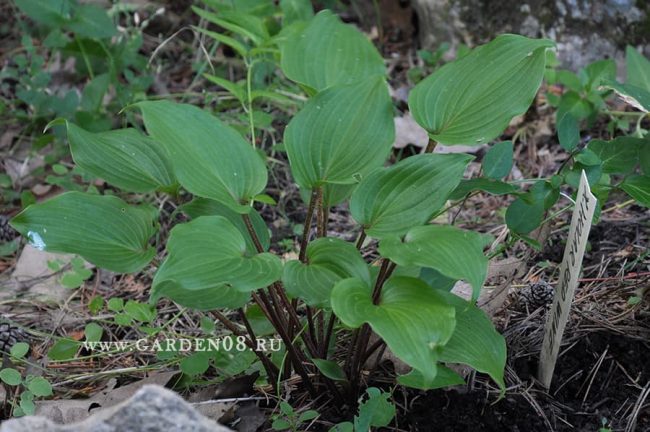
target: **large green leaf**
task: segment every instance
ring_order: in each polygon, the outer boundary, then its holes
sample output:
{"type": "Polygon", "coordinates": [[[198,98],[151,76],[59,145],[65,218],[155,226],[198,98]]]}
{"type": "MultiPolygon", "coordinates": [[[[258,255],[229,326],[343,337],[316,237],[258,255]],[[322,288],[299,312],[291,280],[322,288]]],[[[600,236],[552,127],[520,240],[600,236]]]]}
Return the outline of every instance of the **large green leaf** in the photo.
{"type": "Polygon", "coordinates": [[[285,129],[284,142],[296,182],[303,188],[312,189],[327,183],[350,184],[356,182],[355,176],[364,175],[382,164],[391,148],[394,138],[394,124],[392,116],[392,106],[384,80],[374,77],[353,85],[337,86],[323,91],[310,100],[298,114],[293,118],[285,129]]]}
{"type": "Polygon", "coordinates": [[[530,39],[522,36],[508,34],[499,36],[489,43],[474,49],[467,55],[438,69],[435,73],[419,83],[410,93],[409,106],[416,121],[429,132],[431,138],[444,144],[474,144],[485,143],[496,137],[503,131],[514,116],[524,113],[530,105],[542,81],[545,63],[545,50],[553,46],[553,41],[542,39],[530,39]]]}
{"type": "Polygon", "coordinates": [[[66,122],[71,151],[75,163],[88,172],[123,190],[133,192],[149,192],[157,189],[171,186],[175,181],[170,162],[164,148],[136,130],[131,128],[95,133],[89,132],[73,124],[66,122]]]}
{"type": "MultiPolygon", "coordinates": [[[[193,219],[203,216],[222,216],[229,220],[235,227],[237,227],[242,235],[246,239],[248,255],[253,255],[258,253],[255,245],[249,233],[241,214],[237,213],[226,206],[216,201],[204,198],[198,197],[190,202],[181,206],[180,209],[193,219]]],[[[270,243],[270,235],[269,230],[260,214],[256,211],[252,210],[249,215],[251,223],[264,250],[268,250],[270,243]]]]}
{"type": "Polygon", "coordinates": [[[343,24],[331,11],[326,10],[317,14],[302,31],[291,33],[281,46],[281,66],[283,71],[288,78],[318,91],[337,84],[346,84],[373,78],[377,76],[385,77],[385,69],[383,59],[369,40],[360,32],[352,26],[343,24]]]}
{"type": "Polygon", "coordinates": [[[455,324],[455,309],[446,302],[440,291],[432,289],[417,279],[405,277],[393,277],[385,283],[379,304],[375,306],[372,301],[372,290],[369,285],[357,278],[346,279],[337,283],[332,292],[331,302],[334,312],[343,323],[352,327],[359,327],[366,322],[380,336],[395,355],[418,371],[428,380],[433,380],[436,375],[436,363],[444,346],[451,339],[455,324]]]}
{"type": "Polygon", "coordinates": [[[626,48],[626,83],[650,91],[650,61],[633,47],[628,45],[626,48]]]}
{"type": "Polygon", "coordinates": [[[641,138],[622,136],[611,141],[593,140],[589,142],[588,147],[602,162],[602,167],[603,173],[612,174],[629,174],[633,172],[639,161],[640,150],[645,141],[641,138]]]}
{"type": "Polygon", "coordinates": [[[303,264],[299,261],[290,261],[285,264],[283,277],[282,279],[287,292],[293,297],[302,299],[311,306],[328,307],[332,289],[337,282],[343,279],[354,277],[360,279],[366,284],[370,285],[370,276],[367,265],[353,244],[339,239],[331,238],[320,238],[310,243],[306,250],[307,263],[303,264]]]}
{"type": "Polygon", "coordinates": [[[511,171],[513,163],[513,145],[512,141],[505,141],[494,144],[486,154],[482,162],[482,166],[485,176],[491,179],[499,179],[507,176],[511,171]]]}
{"type": "Polygon", "coordinates": [[[11,224],[37,248],[46,251],[78,254],[88,261],[100,267],[120,273],[128,273],[137,271],[144,267],[155,255],[155,248],[149,245],[149,240],[156,230],[154,226],[156,213],[152,207],[145,206],[137,207],[131,206],[115,196],[105,196],[74,192],[68,192],[39,204],[33,204],[12,219],[11,224]]]}
{"type": "Polygon", "coordinates": [[[473,158],[467,154],[420,154],[406,159],[388,168],[380,168],[363,179],[353,193],[350,203],[350,210],[355,220],[363,226],[367,234],[376,238],[382,238],[386,236],[404,234],[410,227],[421,225],[429,221],[433,214],[443,206],[451,192],[458,186],[467,165],[473,158]]]}
{"type": "Polygon", "coordinates": [[[635,108],[647,113],[650,112],[650,90],[631,84],[622,84],[615,81],[607,80],[603,82],[603,87],[612,89],[626,102],[635,108]]]}
{"type": "Polygon", "coordinates": [[[402,266],[416,266],[433,268],[449,278],[465,280],[473,286],[473,297],[477,299],[487,275],[488,260],[482,252],[488,237],[474,232],[462,230],[451,226],[428,225],[413,228],[408,231],[403,240],[397,237],[386,238],[380,242],[379,251],[381,255],[402,266]]]}
{"type": "Polygon", "coordinates": [[[153,302],[162,297],[167,297],[183,306],[204,310],[225,307],[233,308],[242,306],[247,302],[253,290],[267,286],[281,278],[282,266],[280,259],[269,253],[263,253],[250,257],[246,257],[246,243],[240,231],[223,216],[202,216],[188,223],[177,225],[172,229],[167,245],[168,255],[154,277],[151,297],[153,302]]]}
{"type": "Polygon", "coordinates": [[[642,205],[646,207],[650,208],[650,176],[633,175],[626,178],[620,186],[624,191],[642,205]]]}
{"type": "Polygon", "coordinates": [[[267,173],[264,162],[253,148],[233,129],[219,121],[216,117],[195,106],[164,101],[146,101],[135,104],[141,109],[145,125],[149,134],[167,149],[175,174],[182,186],[195,195],[216,200],[239,213],[248,213],[251,209],[249,204],[253,197],[263,191],[266,185],[267,173]]]}
{"type": "Polygon", "coordinates": [[[443,349],[439,360],[448,363],[460,363],[468,365],[480,372],[489,374],[504,392],[505,386],[503,375],[506,361],[506,344],[503,336],[496,331],[492,322],[486,314],[480,309],[457,296],[443,291],[442,295],[448,303],[456,308],[456,325],[453,335],[443,349]]]}

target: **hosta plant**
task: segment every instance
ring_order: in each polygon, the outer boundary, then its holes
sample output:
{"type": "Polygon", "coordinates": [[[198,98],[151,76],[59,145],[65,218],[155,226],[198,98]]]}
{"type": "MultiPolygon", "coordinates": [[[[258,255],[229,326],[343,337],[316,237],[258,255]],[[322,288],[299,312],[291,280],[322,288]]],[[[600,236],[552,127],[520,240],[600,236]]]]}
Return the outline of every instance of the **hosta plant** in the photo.
{"type": "MultiPolygon", "coordinates": [[[[325,390],[335,402],[355,404],[365,384],[363,371],[373,366],[367,359],[388,349],[412,370],[394,379],[399,385],[430,390],[464,382],[451,365],[464,364],[488,375],[504,391],[505,342],[484,312],[474,305],[487,276],[489,236],[437,222],[452,198],[485,185],[465,183],[462,176],[473,155],[431,153],[437,142],[449,145],[487,143],[500,135],[513,117],[527,111],[541,83],[550,41],[505,34],[440,68],[413,88],[409,102],[411,113],[432,139],[425,152],[385,167],[394,138],[393,110],[381,57],[365,37],[326,10],[297,24],[278,41],[281,68],[285,76],[305,89],[308,99],[284,130],[284,143],[294,180],[305,197],[307,211],[297,259],[283,259],[271,251],[267,223],[257,210],[259,201],[266,202],[267,162],[250,142],[252,132],[243,136],[210,112],[190,105],[165,101],[143,101],[124,108],[141,115],[143,126],[93,133],[64,120],[72,156],[78,167],[116,187],[113,194],[69,192],[29,207],[13,219],[11,224],[37,247],[48,251],[78,254],[94,265],[123,274],[156,267],[150,295],[152,305],[166,299],[188,308],[215,312],[228,329],[238,329],[224,311],[238,311],[250,347],[256,336],[247,318],[247,310],[260,310],[284,343],[287,358],[279,363],[265,352],[255,352],[272,384],[296,371],[303,387],[314,397],[325,390]],[[148,204],[133,205],[134,195],[168,194],[192,220],[174,225],[168,237],[155,236],[160,222],[156,208],[148,204]],[[328,235],[329,208],[346,201],[358,226],[356,243],[328,235]],[[472,287],[471,299],[462,299],[448,289],[461,279],[472,287]],[[361,252],[375,244],[379,257],[369,263],[361,252]],[[164,260],[155,260],[159,238],[166,238],[164,260]]],[[[248,35],[254,46],[264,47],[264,31],[248,35]]],[[[243,27],[252,23],[230,13],[243,27]]],[[[498,177],[502,167],[490,171],[498,177]]]]}

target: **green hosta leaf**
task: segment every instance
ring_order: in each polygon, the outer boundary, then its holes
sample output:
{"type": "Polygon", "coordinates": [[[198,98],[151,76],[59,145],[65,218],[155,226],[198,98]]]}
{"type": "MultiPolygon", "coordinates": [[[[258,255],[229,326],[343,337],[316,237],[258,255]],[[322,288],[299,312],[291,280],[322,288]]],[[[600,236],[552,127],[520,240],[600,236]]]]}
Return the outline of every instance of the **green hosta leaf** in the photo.
{"type": "Polygon", "coordinates": [[[503,131],[514,116],[524,113],[530,105],[542,81],[545,62],[545,50],[553,46],[553,41],[542,39],[530,39],[522,36],[506,34],[499,36],[487,44],[476,48],[462,58],[444,66],[418,84],[410,93],[409,105],[416,121],[429,132],[431,138],[444,144],[474,144],[485,143],[496,137],[503,131]]]}
{"type": "Polygon", "coordinates": [[[281,261],[275,256],[268,253],[259,254],[252,257],[246,257],[246,243],[240,231],[223,216],[202,216],[188,223],[177,225],[172,229],[167,245],[168,255],[154,277],[151,297],[154,302],[161,297],[167,297],[184,306],[204,310],[225,307],[233,308],[242,306],[249,299],[251,291],[264,287],[280,279],[282,270],[281,261]]]}
{"type": "Polygon", "coordinates": [[[239,213],[249,213],[252,208],[248,205],[254,196],[262,192],[266,184],[267,174],[264,162],[253,148],[233,129],[222,123],[215,117],[197,107],[165,101],[146,101],[135,104],[141,109],[145,125],[149,134],[167,149],[175,173],[182,186],[195,195],[216,200],[239,213]]]}
{"type": "Polygon", "coordinates": [[[626,83],[650,91],[650,61],[633,47],[628,45],[626,48],[626,66],[627,72],[626,79],[626,83]]]}
{"type": "Polygon", "coordinates": [[[291,33],[281,47],[281,66],[284,73],[289,79],[319,91],[337,84],[347,84],[368,79],[372,79],[377,76],[383,77],[386,73],[383,60],[379,53],[366,36],[353,27],[342,23],[339,18],[330,11],[326,10],[317,14],[302,31],[291,33]]]}
{"type": "Polygon", "coordinates": [[[603,82],[604,87],[612,89],[626,102],[632,106],[644,112],[650,112],[650,90],[631,84],[621,84],[617,82],[609,80],[603,82]]]}
{"type": "Polygon", "coordinates": [[[283,278],[283,282],[287,291],[291,296],[302,299],[311,306],[328,307],[332,288],[340,280],[352,277],[358,278],[366,284],[370,284],[370,276],[367,265],[353,244],[339,239],[331,238],[321,238],[311,242],[308,246],[306,252],[307,260],[306,264],[296,261],[290,261],[285,264],[283,278]]]}
{"type": "Polygon", "coordinates": [[[83,4],[75,7],[75,13],[72,19],[66,26],[78,35],[84,37],[102,39],[112,37],[118,33],[113,22],[107,13],[105,9],[96,5],[88,4],[83,4]]]}
{"type": "Polygon", "coordinates": [[[31,205],[15,217],[11,222],[15,229],[25,236],[35,247],[46,251],[78,254],[88,261],[98,266],[120,273],[128,273],[140,270],[153,258],[156,252],[149,244],[149,240],[156,230],[154,226],[156,213],[152,207],[137,207],[131,206],[115,196],[104,196],[75,192],[67,192],[43,203],[31,205]]]}
{"type": "Polygon", "coordinates": [[[491,321],[483,311],[454,294],[443,292],[442,294],[448,303],[456,308],[456,327],[451,338],[445,346],[440,357],[440,361],[451,363],[460,363],[468,365],[480,372],[487,373],[505,391],[503,376],[506,360],[506,346],[505,339],[495,329],[491,321]]]}
{"type": "Polygon", "coordinates": [[[315,358],[311,361],[313,361],[317,368],[327,377],[333,380],[338,381],[346,381],[347,379],[345,373],[339,364],[334,361],[315,358]]]}
{"type": "Polygon", "coordinates": [[[501,195],[517,193],[520,190],[515,186],[505,182],[484,178],[476,178],[474,179],[462,180],[458,186],[448,198],[452,200],[459,200],[463,198],[468,194],[475,191],[482,191],[494,195],[501,195]]]}
{"type": "Polygon", "coordinates": [[[633,175],[626,178],[620,186],[624,191],[642,205],[650,208],[650,176],[633,175]]]}
{"type": "Polygon", "coordinates": [[[633,172],[638,163],[645,140],[638,138],[621,136],[611,141],[593,140],[589,142],[588,148],[597,155],[602,162],[602,167],[603,173],[610,174],[629,174],[633,172]]]}
{"type": "MultiPolygon", "coordinates": [[[[256,247],[248,232],[246,225],[241,215],[222,204],[216,201],[200,197],[194,199],[190,202],[181,206],[181,210],[193,219],[203,216],[222,216],[229,220],[235,227],[237,227],[246,240],[248,254],[253,255],[257,253],[256,247]]],[[[251,210],[249,216],[254,229],[265,251],[270,247],[270,234],[265,222],[257,211],[251,210]]]]}
{"type": "Polygon", "coordinates": [[[412,227],[428,222],[434,213],[443,206],[451,192],[458,186],[467,165],[473,157],[463,154],[423,154],[408,158],[388,168],[380,168],[364,178],[353,193],[350,203],[350,210],[355,220],[363,226],[367,234],[376,238],[382,238],[388,235],[397,235],[402,234],[412,227]]]}
{"type": "Polygon", "coordinates": [[[486,154],[482,163],[483,171],[486,177],[493,179],[499,179],[507,176],[511,171],[513,163],[513,145],[512,141],[505,141],[494,144],[486,154]]]}
{"type": "Polygon", "coordinates": [[[407,266],[416,266],[433,268],[449,278],[465,280],[473,286],[473,297],[477,299],[487,275],[488,260],[483,253],[483,249],[486,244],[487,237],[477,233],[463,230],[450,226],[430,225],[412,228],[403,239],[395,237],[382,240],[379,247],[379,251],[381,255],[390,259],[398,265],[407,266]]]}
{"type": "Polygon", "coordinates": [[[76,164],[90,173],[121,189],[132,192],[149,192],[157,189],[171,186],[175,181],[170,162],[164,148],[134,129],[122,129],[104,132],[94,133],[86,131],[75,125],[67,122],[68,138],[73,158],[76,164]]]}
{"type": "Polygon", "coordinates": [[[364,175],[382,164],[391,148],[394,137],[394,124],[392,116],[392,106],[385,83],[382,78],[369,78],[358,84],[333,87],[320,93],[310,100],[298,114],[291,120],[284,132],[284,142],[296,182],[303,188],[312,189],[327,183],[350,184],[355,183],[355,176],[364,175]]]}
{"type": "Polygon", "coordinates": [[[393,277],[385,283],[379,305],[374,305],[372,301],[372,290],[369,285],[357,278],[346,279],[337,283],[332,292],[331,302],[334,312],[343,323],[352,327],[359,327],[366,322],[380,336],[395,355],[414,368],[420,371],[426,379],[432,380],[436,374],[436,363],[442,348],[452,336],[455,324],[455,310],[446,303],[440,291],[431,289],[423,282],[413,278],[403,277],[393,277]]]}
{"type": "Polygon", "coordinates": [[[413,370],[409,373],[398,377],[397,382],[402,385],[423,390],[430,390],[465,384],[465,382],[463,378],[455,372],[447,367],[438,364],[437,369],[437,374],[433,380],[426,380],[418,370],[413,370]]]}
{"type": "Polygon", "coordinates": [[[580,139],[580,131],[579,124],[575,117],[569,113],[565,113],[559,120],[557,126],[558,139],[563,149],[570,152],[574,150],[578,146],[580,139]]]}

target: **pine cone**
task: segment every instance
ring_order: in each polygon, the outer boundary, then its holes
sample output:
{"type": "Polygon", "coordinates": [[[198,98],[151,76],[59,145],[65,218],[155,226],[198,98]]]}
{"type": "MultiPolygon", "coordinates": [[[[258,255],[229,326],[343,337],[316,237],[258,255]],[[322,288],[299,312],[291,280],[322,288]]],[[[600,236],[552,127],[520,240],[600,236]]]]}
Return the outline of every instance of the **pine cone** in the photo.
{"type": "Polygon", "coordinates": [[[555,293],[554,287],[545,281],[541,281],[530,285],[523,290],[521,294],[528,306],[533,310],[542,307],[549,307],[553,301],[555,293]]]}
{"type": "Polygon", "coordinates": [[[20,328],[5,322],[1,322],[0,325],[0,353],[9,353],[12,346],[19,342],[27,342],[28,340],[27,336],[24,331],[20,328]]]}
{"type": "Polygon", "coordinates": [[[9,224],[9,217],[5,215],[0,215],[0,243],[9,242],[15,239],[19,235],[9,224]]]}

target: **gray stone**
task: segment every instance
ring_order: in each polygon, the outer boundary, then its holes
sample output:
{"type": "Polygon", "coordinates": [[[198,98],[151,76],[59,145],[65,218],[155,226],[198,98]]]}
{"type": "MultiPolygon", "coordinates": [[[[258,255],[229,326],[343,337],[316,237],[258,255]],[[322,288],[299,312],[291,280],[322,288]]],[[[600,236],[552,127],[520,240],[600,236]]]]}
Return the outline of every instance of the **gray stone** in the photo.
{"type": "Polygon", "coordinates": [[[625,46],[629,44],[643,49],[646,55],[650,53],[650,2],[638,0],[530,0],[524,1],[514,0],[411,0],[418,17],[421,44],[430,49],[443,42],[450,42],[453,46],[461,43],[473,45],[485,43],[501,33],[514,33],[532,37],[547,37],[556,41],[558,45],[558,57],[563,67],[577,70],[596,60],[611,58],[621,63],[625,46]]]}
{"type": "Polygon", "coordinates": [[[31,416],[5,421],[0,428],[0,432],[175,432],[230,432],[231,430],[203,416],[188,403],[175,393],[160,386],[152,385],[144,386],[130,398],[118,405],[98,411],[82,422],[65,425],[57,424],[43,417],[31,416]]]}

